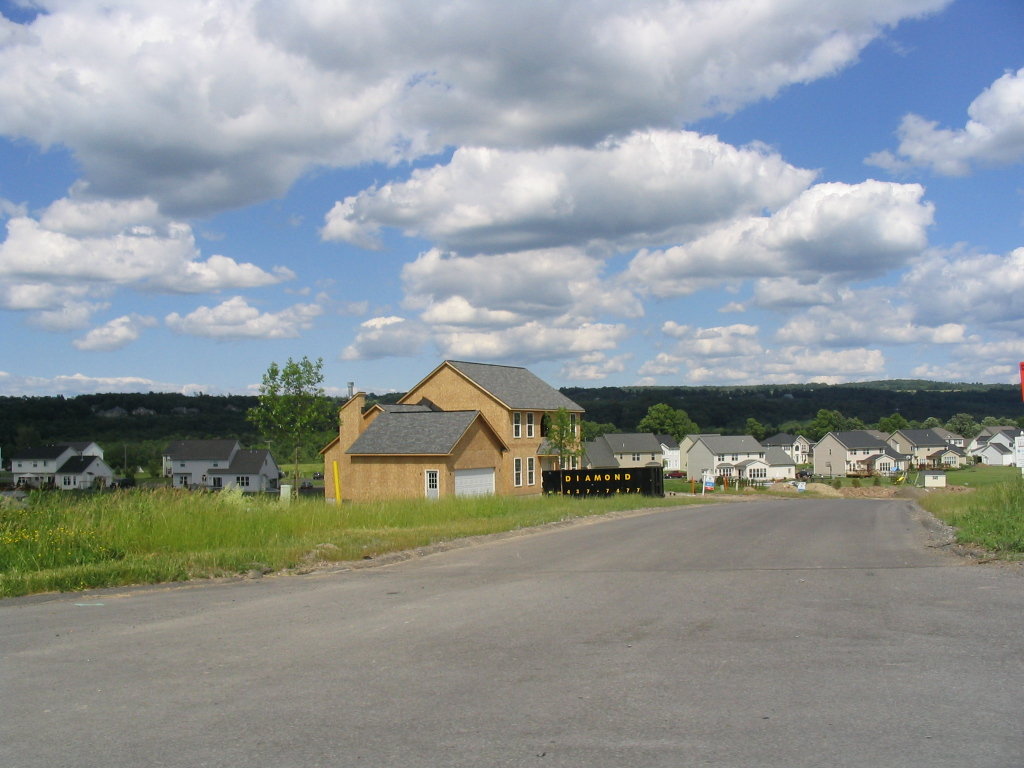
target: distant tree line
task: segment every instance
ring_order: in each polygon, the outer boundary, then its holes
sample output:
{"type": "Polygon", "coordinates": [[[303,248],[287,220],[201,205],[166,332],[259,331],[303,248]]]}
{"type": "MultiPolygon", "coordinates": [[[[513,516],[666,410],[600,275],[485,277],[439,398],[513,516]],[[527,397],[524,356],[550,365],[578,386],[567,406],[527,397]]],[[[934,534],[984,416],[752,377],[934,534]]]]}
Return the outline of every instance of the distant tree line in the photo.
{"type": "MultiPolygon", "coordinates": [[[[698,431],[726,434],[751,434],[761,439],[781,431],[804,435],[815,441],[831,429],[877,428],[886,433],[899,428],[942,426],[970,438],[983,426],[1001,424],[1024,425],[1020,388],[1009,385],[955,384],[903,380],[847,385],[767,385],[736,387],[628,387],[564,388],[560,390],[585,409],[584,437],[589,440],[603,433],[645,431],[680,435],[698,431]]],[[[6,459],[18,449],[65,441],[94,440],[103,447],[109,464],[120,472],[123,466],[159,470],[160,455],[171,440],[227,438],[236,439],[245,447],[267,447],[267,442],[246,414],[260,404],[258,396],[158,393],[111,393],[68,397],[0,397],[0,446],[6,459]]],[[[311,433],[298,448],[302,461],[316,461],[320,449],[336,436],[336,426],[311,433]]],[[[396,402],[404,393],[368,396],[368,402],[396,402]]],[[[331,399],[335,411],[344,401],[331,399]]],[[[290,446],[282,460],[293,457],[290,446]]]]}

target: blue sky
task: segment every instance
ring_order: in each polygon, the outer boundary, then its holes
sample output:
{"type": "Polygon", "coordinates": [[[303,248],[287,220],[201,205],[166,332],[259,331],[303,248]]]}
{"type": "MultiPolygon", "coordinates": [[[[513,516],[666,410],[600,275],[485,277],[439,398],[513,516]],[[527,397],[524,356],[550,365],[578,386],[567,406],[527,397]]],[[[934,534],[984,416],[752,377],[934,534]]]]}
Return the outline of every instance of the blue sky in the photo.
{"type": "Polygon", "coordinates": [[[679,0],[675,2],[328,2],[324,0],[111,0],[105,3],[0,1],[0,238],[0,323],[7,353],[0,365],[0,395],[39,395],[118,391],[253,392],[270,361],[322,357],[328,390],[403,391],[446,358],[527,366],[555,386],[746,384],[900,378],[1013,383],[1024,346],[1024,7],[1018,0],[679,0]]]}

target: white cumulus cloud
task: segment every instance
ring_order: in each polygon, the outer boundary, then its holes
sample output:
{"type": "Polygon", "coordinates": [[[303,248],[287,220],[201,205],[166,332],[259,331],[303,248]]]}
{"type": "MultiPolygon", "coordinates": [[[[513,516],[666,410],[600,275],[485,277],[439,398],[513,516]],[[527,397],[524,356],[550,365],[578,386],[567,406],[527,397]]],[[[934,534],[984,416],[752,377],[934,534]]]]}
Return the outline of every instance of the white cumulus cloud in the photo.
{"type": "Polygon", "coordinates": [[[240,296],[235,296],[214,307],[201,306],[185,316],[173,312],[165,317],[165,324],[175,332],[188,335],[221,339],[265,338],[272,339],[299,337],[301,331],[311,328],[316,317],[322,314],[322,308],[312,304],[298,304],[277,312],[261,312],[240,296]]]}
{"type": "Polygon", "coordinates": [[[943,175],[960,176],[969,173],[973,165],[995,166],[1008,165],[1024,161],[1024,67],[1014,72],[1008,72],[998,79],[971,103],[968,109],[969,120],[962,129],[945,129],[919,115],[909,114],[904,117],[898,131],[900,143],[896,154],[885,150],[867,157],[867,163],[895,171],[902,171],[912,167],[924,167],[943,175]]]}

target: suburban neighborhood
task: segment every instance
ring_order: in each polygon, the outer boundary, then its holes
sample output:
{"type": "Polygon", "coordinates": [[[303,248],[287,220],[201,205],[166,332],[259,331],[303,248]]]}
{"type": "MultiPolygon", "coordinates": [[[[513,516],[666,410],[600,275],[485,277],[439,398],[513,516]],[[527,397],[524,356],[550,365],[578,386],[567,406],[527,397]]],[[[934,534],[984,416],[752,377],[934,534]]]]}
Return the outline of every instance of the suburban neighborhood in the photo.
{"type": "MultiPolygon", "coordinates": [[[[391,499],[480,495],[525,496],[543,493],[542,473],[562,469],[618,469],[659,467],[669,477],[759,486],[814,478],[898,478],[910,471],[940,473],[974,464],[1015,466],[1014,441],[1024,430],[1012,425],[985,426],[969,438],[942,427],[920,428],[830,430],[815,442],[801,434],[782,432],[757,439],[753,434],[609,432],[584,440],[585,408],[523,367],[445,359],[392,404],[373,400],[353,389],[337,411],[336,436],[320,450],[323,472],[316,472],[316,490],[330,503],[391,499]]],[[[245,448],[238,439],[173,439],[162,452],[161,478],[173,488],[211,492],[234,489],[246,494],[295,493],[270,448],[245,448]]],[[[16,487],[82,491],[114,488],[131,482],[115,473],[96,441],[47,444],[13,451],[9,458],[11,484],[16,487]]],[[[306,480],[304,492],[314,491],[312,480],[306,480]]]]}

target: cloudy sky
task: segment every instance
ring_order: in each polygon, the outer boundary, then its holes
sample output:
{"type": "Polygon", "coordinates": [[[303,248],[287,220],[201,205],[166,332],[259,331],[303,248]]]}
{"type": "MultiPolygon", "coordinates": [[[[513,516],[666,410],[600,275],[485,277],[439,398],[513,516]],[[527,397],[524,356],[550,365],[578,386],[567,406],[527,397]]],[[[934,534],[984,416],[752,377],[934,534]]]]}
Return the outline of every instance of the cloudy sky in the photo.
{"type": "Polygon", "coordinates": [[[328,389],[404,390],[446,358],[525,365],[554,385],[727,384],[916,378],[1012,383],[1024,353],[1024,8],[1020,0],[524,0],[336,1],[328,0],[0,0],[0,321],[6,353],[0,361],[0,395],[146,391],[251,392],[271,361],[322,356],[328,389]]]}

